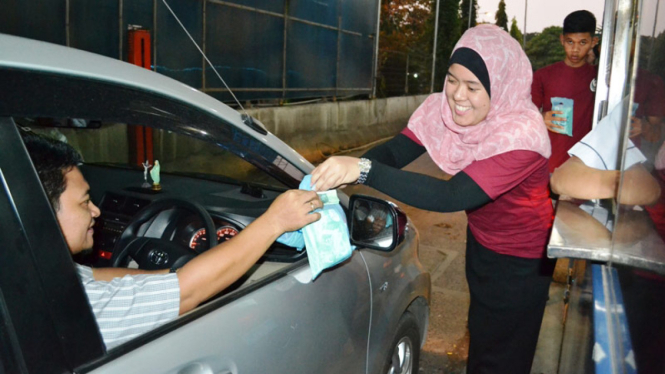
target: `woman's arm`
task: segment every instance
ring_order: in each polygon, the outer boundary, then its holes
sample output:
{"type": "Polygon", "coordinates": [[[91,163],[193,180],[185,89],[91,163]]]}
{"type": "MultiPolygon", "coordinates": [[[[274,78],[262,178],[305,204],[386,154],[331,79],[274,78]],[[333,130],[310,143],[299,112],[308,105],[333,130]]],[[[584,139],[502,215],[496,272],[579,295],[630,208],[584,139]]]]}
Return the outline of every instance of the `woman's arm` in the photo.
{"type": "MultiPolygon", "coordinates": [[[[324,191],[334,188],[338,188],[347,184],[354,183],[358,180],[360,174],[359,163],[360,159],[355,157],[341,156],[335,156],[330,158],[315,168],[312,172],[311,186],[318,191],[324,191]]],[[[366,152],[362,157],[371,159],[396,168],[400,168],[407,165],[421,155],[426,151],[424,147],[418,144],[403,134],[399,134],[392,139],[366,152]]]]}
{"type": "Polygon", "coordinates": [[[441,212],[450,212],[473,209],[477,208],[488,203],[492,200],[473,179],[464,172],[460,172],[447,181],[416,173],[395,169],[374,160],[366,184],[405,203],[420,209],[441,212]]]}
{"type": "Polygon", "coordinates": [[[387,142],[371,149],[362,156],[361,157],[375,160],[389,166],[400,169],[404,167],[426,152],[425,146],[420,145],[403,134],[400,133],[396,136],[387,142]]]}

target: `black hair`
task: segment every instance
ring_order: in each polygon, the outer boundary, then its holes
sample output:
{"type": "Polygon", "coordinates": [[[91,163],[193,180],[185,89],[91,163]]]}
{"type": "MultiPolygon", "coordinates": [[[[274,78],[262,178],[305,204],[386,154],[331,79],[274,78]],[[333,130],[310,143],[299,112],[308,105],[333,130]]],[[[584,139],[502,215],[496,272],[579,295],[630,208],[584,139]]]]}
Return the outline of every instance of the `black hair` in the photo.
{"type": "Polygon", "coordinates": [[[594,36],[596,29],[596,19],[594,15],[590,12],[586,10],[579,10],[569,14],[564,20],[563,27],[563,34],[574,33],[590,33],[591,36],[594,36]]]}
{"type": "Polygon", "coordinates": [[[49,199],[55,211],[59,211],[59,198],[66,188],[65,174],[82,163],[82,158],[79,152],[75,150],[72,146],[66,143],[30,132],[22,132],[23,140],[49,199]]]}
{"type": "Polygon", "coordinates": [[[480,55],[475,51],[466,47],[460,47],[454,51],[449,61],[449,67],[456,63],[462,65],[468,69],[478,78],[490,97],[491,97],[490,82],[488,71],[484,61],[480,55]]]}

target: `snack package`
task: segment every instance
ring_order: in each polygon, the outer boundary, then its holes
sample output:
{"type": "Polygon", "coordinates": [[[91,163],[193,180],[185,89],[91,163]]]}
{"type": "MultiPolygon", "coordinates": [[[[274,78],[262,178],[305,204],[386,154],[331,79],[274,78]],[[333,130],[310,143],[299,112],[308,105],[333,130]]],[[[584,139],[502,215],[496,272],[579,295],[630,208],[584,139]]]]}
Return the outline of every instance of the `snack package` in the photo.
{"type": "MultiPolygon", "coordinates": [[[[324,270],[332,267],[351,257],[352,253],[352,248],[350,241],[347,221],[345,212],[339,203],[336,190],[332,190],[318,193],[325,206],[315,211],[321,214],[321,219],[302,228],[305,243],[313,280],[324,270]]],[[[300,184],[300,189],[310,190],[311,176],[307,175],[300,184]]]]}
{"type": "Polygon", "coordinates": [[[294,231],[290,232],[286,232],[276,239],[277,242],[288,246],[296,248],[298,251],[302,251],[305,245],[304,237],[301,229],[294,231]]]}
{"type": "Polygon", "coordinates": [[[553,123],[565,127],[561,129],[554,130],[555,132],[567,135],[572,137],[573,131],[573,100],[571,99],[556,97],[552,97],[551,100],[552,107],[552,111],[561,111],[561,114],[556,114],[556,117],[560,117],[563,119],[560,121],[552,121],[553,123]]]}

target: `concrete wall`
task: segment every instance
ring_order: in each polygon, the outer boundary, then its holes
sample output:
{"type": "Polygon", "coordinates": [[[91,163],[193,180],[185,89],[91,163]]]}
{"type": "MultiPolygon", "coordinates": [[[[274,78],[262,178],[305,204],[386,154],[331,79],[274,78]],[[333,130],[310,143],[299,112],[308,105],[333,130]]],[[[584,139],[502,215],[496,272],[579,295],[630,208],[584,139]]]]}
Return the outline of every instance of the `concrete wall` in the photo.
{"type": "Polygon", "coordinates": [[[364,145],[377,140],[393,136],[405,127],[412,113],[425,99],[428,95],[413,96],[357,101],[340,102],[258,109],[247,109],[248,113],[262,122],[266,128],[303,155],[311,162],[319,161],[331,153],[364,145]]]}

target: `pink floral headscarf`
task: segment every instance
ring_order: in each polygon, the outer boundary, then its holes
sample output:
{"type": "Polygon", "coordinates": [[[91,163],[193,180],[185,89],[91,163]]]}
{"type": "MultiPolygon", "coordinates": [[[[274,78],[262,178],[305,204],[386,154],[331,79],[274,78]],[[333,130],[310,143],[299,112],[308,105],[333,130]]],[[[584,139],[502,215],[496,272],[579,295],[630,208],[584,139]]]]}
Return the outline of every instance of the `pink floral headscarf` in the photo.
{"type": "Polygon", "coordinates": [[[445,172],[454,175],[474,161],[486,159],[496,155],[515,150],[527,150],[536,152],[549,159],[551,148],[547,131],[542,116],[531,100],[532,66],[518,42],[506,32],[494,25],[481,25],[467,30],[455,46],[455,50],[462,47],[470,48],[479,54],[485,63],[489,75],[491,96],[490,109],[485,119],[476,125],[466,127],[457,125],[453,120],[452,113],[445,95],[445,84],[443,92],[430,95],[411,117],[407,126],[423,144],[436,164],[445,172]]]}

